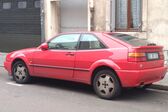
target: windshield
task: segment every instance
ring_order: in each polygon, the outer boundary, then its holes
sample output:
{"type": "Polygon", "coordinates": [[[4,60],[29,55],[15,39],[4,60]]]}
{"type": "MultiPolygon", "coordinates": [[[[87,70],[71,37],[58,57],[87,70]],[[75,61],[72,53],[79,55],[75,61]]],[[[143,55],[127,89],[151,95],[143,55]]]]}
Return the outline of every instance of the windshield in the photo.
{"type": "Polygon", "coordinates": [[[111,36],[118,39],[123,41],[133,46],[146,46],[150,44],[147,40],[143,39],[140,39],[140,38],[125,34],[115,33],[114,34],[110,34],[110,36],[111,36]]]}

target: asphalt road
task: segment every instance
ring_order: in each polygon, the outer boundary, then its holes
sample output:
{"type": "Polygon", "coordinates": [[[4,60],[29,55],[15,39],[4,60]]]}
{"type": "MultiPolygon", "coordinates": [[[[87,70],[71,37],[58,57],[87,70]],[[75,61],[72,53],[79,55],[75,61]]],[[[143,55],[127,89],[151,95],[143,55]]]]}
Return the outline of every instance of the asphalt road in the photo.
{"type": "Polygon", "coordinates": [[[97,97],[94,93],[91,87],[86,85],[75,83],[64,81],[55,80],[47,79],[42,79],[38,78],[34,80],[31,84],[21,85],[17,84],[9,78],[6,71],[2,68],[0,68],[0,112],[109,112],[162,112],[166,112],[168,109],[168,91],[164,91],[149,89],[145,90],[137,89],[132,89],[124,90],[122,95],[118,99],[109,101],[110,100],[104,100],[97,97]]]}

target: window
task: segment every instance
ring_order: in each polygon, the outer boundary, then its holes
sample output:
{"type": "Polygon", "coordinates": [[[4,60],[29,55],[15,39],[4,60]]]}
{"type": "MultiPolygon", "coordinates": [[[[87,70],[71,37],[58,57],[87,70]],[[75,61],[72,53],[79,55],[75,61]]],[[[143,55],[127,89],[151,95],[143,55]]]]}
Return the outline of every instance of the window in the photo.
{"type": "Polygon", "coordinates": [[[141,27],[141,10],[142,0],[116,0],[116,30],[139,30],[141,27]]]}
{"type": "Polygon", "coordinates": [[[115,33],[111,35],[113,37],[123,41],[133,46],[143,46],[150,45],[150,44],[147,40],[143,39],[140,39],[140,38],[125,34],[115,33]]]}
{"type": "Polygon", "coordinates": [[[3,5],[3,9],[11,9],[11,2],[4,2],[3,5]]]}
{"type": "Polygon", "coordinates": [[[75,50],[77,48],[77,44],[80,36],[80,34],[69,34],[65,35],[61,35],[51,40],[48,44],[49,44],[49,48],[51,49],[55,49],[68,50],[75,50]]]}
{"type": "Polygon", "coordinates": [[[80,50],[89,49],[98,49],[105,48],[105,46],[93,35],[89,34],[86,34],[82,35],[82,36],[80,40],[79,50],[80,48],[80,50]]]}
{"type": "Polygon", "coordinates": [[[18,4],[18,8],[21,9],[27,8],[27,2],[25,1],[19,1],[18,4]]]}
{"type": "Polygon", "coordinates": [[[40,2],[41,1],[37,0],[34,2],[34,7],[36,8],[40,8],[40,2]]]}

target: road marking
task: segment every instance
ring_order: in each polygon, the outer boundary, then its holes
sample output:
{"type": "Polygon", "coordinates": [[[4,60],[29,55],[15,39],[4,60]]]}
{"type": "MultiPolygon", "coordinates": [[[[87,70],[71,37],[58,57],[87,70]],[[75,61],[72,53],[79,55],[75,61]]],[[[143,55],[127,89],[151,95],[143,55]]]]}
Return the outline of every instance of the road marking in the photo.
{"type": "Polygon", "coordinates": [[[12,82],[7,82],[6,84],[14,86],[17,86],[20,87],[24,85],[14,83],[12,82]]]}

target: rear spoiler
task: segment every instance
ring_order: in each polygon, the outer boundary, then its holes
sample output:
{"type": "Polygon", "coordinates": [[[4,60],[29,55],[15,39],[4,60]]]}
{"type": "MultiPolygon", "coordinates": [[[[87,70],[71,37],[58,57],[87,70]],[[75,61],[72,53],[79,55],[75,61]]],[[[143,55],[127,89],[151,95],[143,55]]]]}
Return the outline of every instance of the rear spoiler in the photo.
{"type": "Polygon", "coordinates": [[[140,46],[138,47],[132,47],[135,49],[152,49],[159,50],[163,50],[163,46],[140,46]]]}
{"type": "Polygon", "coordinates": [[[156,46],[156,44],[154,43],[151,43],[147,44],[147,46],[156,46]]]}

